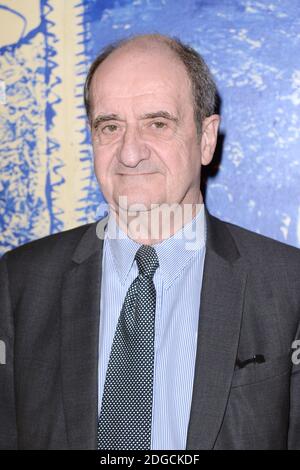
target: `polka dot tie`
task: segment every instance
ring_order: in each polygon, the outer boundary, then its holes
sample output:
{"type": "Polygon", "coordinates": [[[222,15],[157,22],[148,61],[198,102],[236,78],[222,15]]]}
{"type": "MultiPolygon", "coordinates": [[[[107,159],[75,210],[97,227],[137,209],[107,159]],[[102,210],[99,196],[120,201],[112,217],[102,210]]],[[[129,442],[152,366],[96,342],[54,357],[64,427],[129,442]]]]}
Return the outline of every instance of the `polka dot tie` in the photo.
{"type": "Polygon", "coordinates": [[[155,249],[148,245],[142,245],[134,256],[138,266],[139,273],[128,289],[119,318],[114,337],[107,369],[100,415],[98,423],[98,449],[113,450],[149,450],[151,445],[152,404],[153,392],[154,348],[156,293],[153,278],[155,272],[159,265],[158,259],[155,249]]]}

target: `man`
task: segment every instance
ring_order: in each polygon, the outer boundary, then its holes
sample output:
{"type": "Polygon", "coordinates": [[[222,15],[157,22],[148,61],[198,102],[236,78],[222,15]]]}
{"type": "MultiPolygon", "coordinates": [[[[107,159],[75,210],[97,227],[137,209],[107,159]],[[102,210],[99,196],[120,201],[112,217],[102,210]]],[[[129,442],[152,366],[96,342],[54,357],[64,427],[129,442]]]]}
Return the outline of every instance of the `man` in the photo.
{"type": "Polygon", "coordinates": [[[86,81],[85,100],[92,136],[95,170],[100,186],[109,205],[109,216],[100,221],[29,243],[6,254],[1,261],[1,339],[6,343],[6,365],[1,365],[0,448],[53,449],[270,449],[300,448],[300,368],[297,354],[300,312],[300,253],[296,249],[216,219],[205,210],[200,188],[201,166],[211,162],[216,145],[219,116],[214,114],[216,89],[205,63],[195,51],[179,41],[160,35],[144,35],[110,46],[94,61],[86,81]]]}

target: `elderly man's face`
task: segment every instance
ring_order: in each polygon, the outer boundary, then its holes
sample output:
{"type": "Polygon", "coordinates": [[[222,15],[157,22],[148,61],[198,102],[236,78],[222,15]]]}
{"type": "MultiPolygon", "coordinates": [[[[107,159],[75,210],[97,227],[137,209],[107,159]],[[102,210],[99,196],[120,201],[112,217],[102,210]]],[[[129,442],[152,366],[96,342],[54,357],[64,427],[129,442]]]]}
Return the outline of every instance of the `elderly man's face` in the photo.
{"type": "Polygon", "coordinates": [[[193,101],[190,82],[184,67],[165,47],[144,51],[133,48],[120,49],[107,58],[97,69],[91,84],[91,100],[92,104],[91,117],[95,172],[105,198],[117,210],[120,203],[120,196],[127,196],[127,205],[140,205],[149,209],[151,205],[201,202],[200,185],[200,172],[201,164],[207,164],[212,157],[214,149],[218,124],[218,116],[209,117],[203,124],[202,137],[198,137],[194,117],[193,101]]]}

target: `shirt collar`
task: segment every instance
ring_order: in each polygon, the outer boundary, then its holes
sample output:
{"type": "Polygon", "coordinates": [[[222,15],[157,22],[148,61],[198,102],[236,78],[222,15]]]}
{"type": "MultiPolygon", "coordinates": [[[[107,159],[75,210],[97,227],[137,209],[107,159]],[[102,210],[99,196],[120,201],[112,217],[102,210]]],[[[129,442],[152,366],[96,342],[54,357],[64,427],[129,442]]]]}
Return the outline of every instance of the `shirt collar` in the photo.
{"type": "MultiPolygon", "coordinates": [[[[204,248],[206,241],[206,226],[204,204],[200,204],[200,208],[193,219],[179,230],[172,236],[159,243],[153,245],[157,253],[159,261],[159,271],[164,281],[164,285],[167,289],[182,272],[187,264],[204,248]]],[[[121,283],[124,284],[134,262],[134,258],[137,251],[141,245],[130,238],[126,235],[116,222],[115,217],[109,213],[109,215],[105,237],[109,245],[117,272],[121,283]]]]}

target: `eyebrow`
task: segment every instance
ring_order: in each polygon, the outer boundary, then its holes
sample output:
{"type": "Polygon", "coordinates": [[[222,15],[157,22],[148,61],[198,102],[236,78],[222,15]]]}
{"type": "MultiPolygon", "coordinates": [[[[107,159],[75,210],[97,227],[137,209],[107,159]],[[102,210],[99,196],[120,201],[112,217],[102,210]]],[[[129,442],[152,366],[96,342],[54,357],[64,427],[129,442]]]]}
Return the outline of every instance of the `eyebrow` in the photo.
{"type": "Polygon", "coordinates": [[[160,111],[147,113],[141,116],[140,119],[152,119],[161,117],[175,122],[178,123],[178,118],[167,111],[161,110],[160,111]]]}
{"type": "MultiPolygon", "coordinates": [[[[143,120],[147,119],[164,118],[172,121],[176,123],[178,123],[179,119],[175,116],[168,112],[168,111],[167,111],[162,110],[154,112],[146,113],[140,116],[139,119],[143,120]]],[[[124,119],[122,119],[116,114],[113,113],[109,114],[101,114],[96,117],[93,122],[93,127],[96,128],[101,123],[111,121],[111,120],[122,121],[124,122],[124,119]]]]}
{"type": "Polygon", "coordinates": [[[93,123],[93,127],[96,128],[100,123],[109,121],[113,120],[124,121],[116,114],[100,114],[94,119],[93,123]]]}

